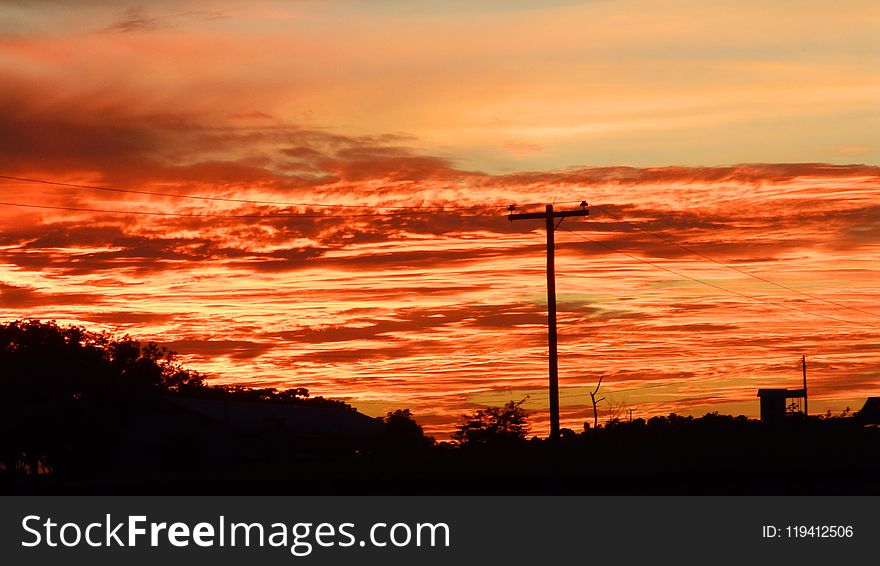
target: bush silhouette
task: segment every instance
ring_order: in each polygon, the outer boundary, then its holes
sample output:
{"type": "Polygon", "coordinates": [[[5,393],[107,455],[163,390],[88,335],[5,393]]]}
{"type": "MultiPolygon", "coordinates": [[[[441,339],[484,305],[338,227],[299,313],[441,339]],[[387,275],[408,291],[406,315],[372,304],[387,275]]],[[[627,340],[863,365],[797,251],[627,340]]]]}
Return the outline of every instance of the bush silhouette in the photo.
{"type": "Polygon", "coordinates": [[[521,406],[525,400],[519,402],[511,401],[500,407],[489,407],[464,416],[463,421],[451,436],[461,447],[505,447],[519,444],[524,441],[528,432],[527,413],[521,406]]]}

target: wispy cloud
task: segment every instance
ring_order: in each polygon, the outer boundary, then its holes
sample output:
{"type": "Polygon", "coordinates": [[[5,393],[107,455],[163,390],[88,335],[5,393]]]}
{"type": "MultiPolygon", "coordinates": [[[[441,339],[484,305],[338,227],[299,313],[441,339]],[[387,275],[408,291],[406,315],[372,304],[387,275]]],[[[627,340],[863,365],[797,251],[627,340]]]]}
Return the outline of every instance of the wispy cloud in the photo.
{"type": "Polygon", "coordinates": [[[100,29],[99,32],[106,33],[119,33],[148,32],[166,28],[171,28],[188,22],[201,21],[210,21],[223,19],[228,16],[222,12],[205,10],[193,10],[178,12],[165,12],[162,16],[151,15],[149,10],[141,4],[127,8],[109,25],[100,29]]]}
{"type": "Polygon", "coordinates": [[[815,392],[828,404],[878,388],[876,306],[880,171],[871,137],[877,84],[862,55],[877,35],[854,7],[792,11],[748,1],[736,10],[684,1],[623,12],[612,2],[538,4],[527,10],[455,8],[469,18],[440,17],[437,6],[411,6],[406,13],[374,5],[347,19],[345,3],[277,5],[223,11],[202,1],[123,8],[116,2],[91,2],[74,12],[56,3],[17,7],[0,43],[0,174],[141,192],[118,192],[0,180],[1,202],[68,208],[64,210],[0,206],[0,302],[4,319],[32,316],[127,332],[172,346],[195,368],[229,381],[274,386],[307,386],[321,394],[345,397],[375,413],[408,405],[436,432],[446,430],[467,407],[529,395],[532,410],[546,411],[544,225],[507,221],[509,203],[526,212],[553,201],[561,208],[592,202],[590,218],[565,221],[557,233],[561,371],[567,427],[587,417],[583,388],[598,380],[647,414],[722,406],[753,407],[756,386],[789,383],[801,354],[815,357],[815,392]],[[656,233],[742,271],[731,269],[650,235],[656,233]],[[805,295],[747,276],[742,270],[779,283],[805,295]]]}
{"type": "Polygon", "coordinates": [[[128,9],[123,13],[119,19],[101,30],[107,32],[134,32],[155,30],[161,26],[161,22],[160,18],[148,16],[146,9],[142,6],[136,6],[128,9]]]}

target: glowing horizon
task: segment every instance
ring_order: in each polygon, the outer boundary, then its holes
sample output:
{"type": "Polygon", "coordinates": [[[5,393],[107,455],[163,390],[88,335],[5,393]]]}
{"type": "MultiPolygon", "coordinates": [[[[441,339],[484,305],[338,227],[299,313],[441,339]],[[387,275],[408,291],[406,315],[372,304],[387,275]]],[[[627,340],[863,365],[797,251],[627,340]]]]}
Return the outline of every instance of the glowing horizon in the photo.
{"type": "Polygon", "coordinates": [[[877,111],[880,9],[872,3],[740,3],[735,10],[692,2],[623,1],[504,3],[257,2],[234,7],[196,0],[154,3],[149,9],[102,1],[88,2],[75,12],[51,2],[0,4],[0,175],[126,189],[116,192],[1,179],[2,202],[59,208],[0,207],[0,320],[31,317],[106,329],[161,343],[179,352],[186,366],[237,384],[309,388],[313,394],[342,398],[372,416],[409,407],[430,433],[443,436],[463,412],[528,396],[536,433],[546,432],[546,356],[543,227],[506,221],[507,204],[576,206],[583,198],[595,206],[588,221],[565,221],[557,235],[562,425],[576,429],[593,417],[588,392],[603,374],[602,394],[640,416],[716,411],[756,415],[758,386],[800,386],[800,355],[809,358],[811,413],[853,408],[880,389],[880,311],[876,307],[880,237],[880,124],[877,111]],[[748,276],[663,241],[638,227],[756,276],[748,276]],[[177,216],[95,213],[72,208],[181,214],[177,216]],[[234,199],[226,201],[165,197],[136,191],[234,199]],[[274,205],[240,200],[316,204],[274,205]],[[392,207],[438,207],[430,212],[392,207]]]}

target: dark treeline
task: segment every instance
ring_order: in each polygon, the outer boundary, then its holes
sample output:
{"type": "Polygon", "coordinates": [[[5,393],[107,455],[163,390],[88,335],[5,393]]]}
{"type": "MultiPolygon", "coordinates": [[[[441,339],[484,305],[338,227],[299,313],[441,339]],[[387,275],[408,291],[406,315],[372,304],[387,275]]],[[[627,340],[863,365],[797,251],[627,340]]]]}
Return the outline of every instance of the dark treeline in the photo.
{"type": "Polygon", "coordinates": [[[751,419],[712,414],[700,418],[673,416],[611,421],[578,433],[565,429],[557,443],[529,436],[528,415],[518,401],[464,415],[449,443],[427,437],[408,409],[394,410],[381,419],[368,419],[341,401],[310,396],[306,388],[282,390],[208,385],[203,375],[182,368],[172,352],[153,344],[25,319],[0,325],[0,490],[7,493],[264,493],[287,494],[453,493],[674,494],[880,494],[880,430],[852,417],[792,417],[772,426],[751,419]],[[296,427],[284,426],[285,407],[295,407],[296,427]],[[315,423],[325,422],[321,433],[315,423]]]}
{"type": "MultiPolygon", "coordinates": [[[[354,411],[351,406],[341,401],[310,396],[305,387],[283,390],[207,384],[203,375],[184,368],[177,362],[175,353],[154,343],[143,344],[127,336],[116,338],[110,334],[93,332],[77,326],[60,327],[53,322],[21,320],[0,325],[0,477],[12,481],[23,477],[68,478],[88,477],[113,468],[119,463],[120,453],[138,450],[132,443],[142,442],[149,432],[143,425],[153,422],[166,426],[175,424],[157,416],[182,412],[169,399],[179,398],[303,406],[354,411]]],[[[155,440],[165,443],[160,454],[171,470],[183,464],[190,444],[209,431],[211,423],[177,418],[180,427],[155,440]]],[[[146,450],[153,443],[144,442],[146,450]]]]}
{"type": "MultiPolygon", "coordinates": [[[[454,437],[461,441],[456,445],[442,444],[408,457],[365,468],[374,475],[363,486],[381,492],[396,492],[402,485],[414,493],[582,494],[880,494],[880,428],[865,425],[857,416],[806,417],[795,413],[783,422],[770,425],[753,419],[711,413],[698,418],[673,414],[646,419],[612,420],[599,427],[576,432],[563,428],[560,440],[555,445],[547,440],[504,433],[493,440],[474,442],[461,436],[474,428],[474,414],[466,416],[454,437]]],[[[505,408],[509,410],[517,406],[510,402],[505,408]]],[[[477,437],[485,440],[485,430],[477,437]]]]}

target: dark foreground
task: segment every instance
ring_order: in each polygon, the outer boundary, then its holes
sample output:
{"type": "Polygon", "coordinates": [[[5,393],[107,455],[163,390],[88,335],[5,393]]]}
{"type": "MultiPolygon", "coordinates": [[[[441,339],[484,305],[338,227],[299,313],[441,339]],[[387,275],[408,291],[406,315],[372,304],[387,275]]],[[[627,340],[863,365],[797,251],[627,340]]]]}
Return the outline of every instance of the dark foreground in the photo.
{"type": "Polygon", "coordinates": [[[698,420],[674,416],[614,424],[579,434],[569,433],[555,446],[545,440],[520,441],[494,447],[412,446],[375,443],[371,446],[340,446],[324,441],[276,438],[218,430],[219,442],[196,444],[198,438],[184,431],[136,447],[129,443],[94,465],[84,461],[62,473],[20,474],[0,471],[0,485],[5,493],[124,494],[283,494],[287,495],[360,494],[634,494],[783,495],[880,494],[880,429],[863,425],[853,418],[793,419],[772,427],[743,417],[708,415],[698,420]]]}
{"type": "Polygon", "coordinates": [[[528,418],[519,401],[480,410],[466,417],[453,436],[457,444],[433,443],[405,408],[374,420],[340,401],[310,396],[305,387],[282,390],[209,385],[203,376],[179,366],[173,353],[154,344],[29,319],[0,324],[0,493],[17,494],[513,494],[880,494],[880,430],[870,423],[880,422],[880,414],[827,418],[793,415],[774,425],[714,413],[697,419],[673,415],[629,422],[614,421],[578,434],[566,430],[557,444],[537,439],[527,440],[528,418]]]}

